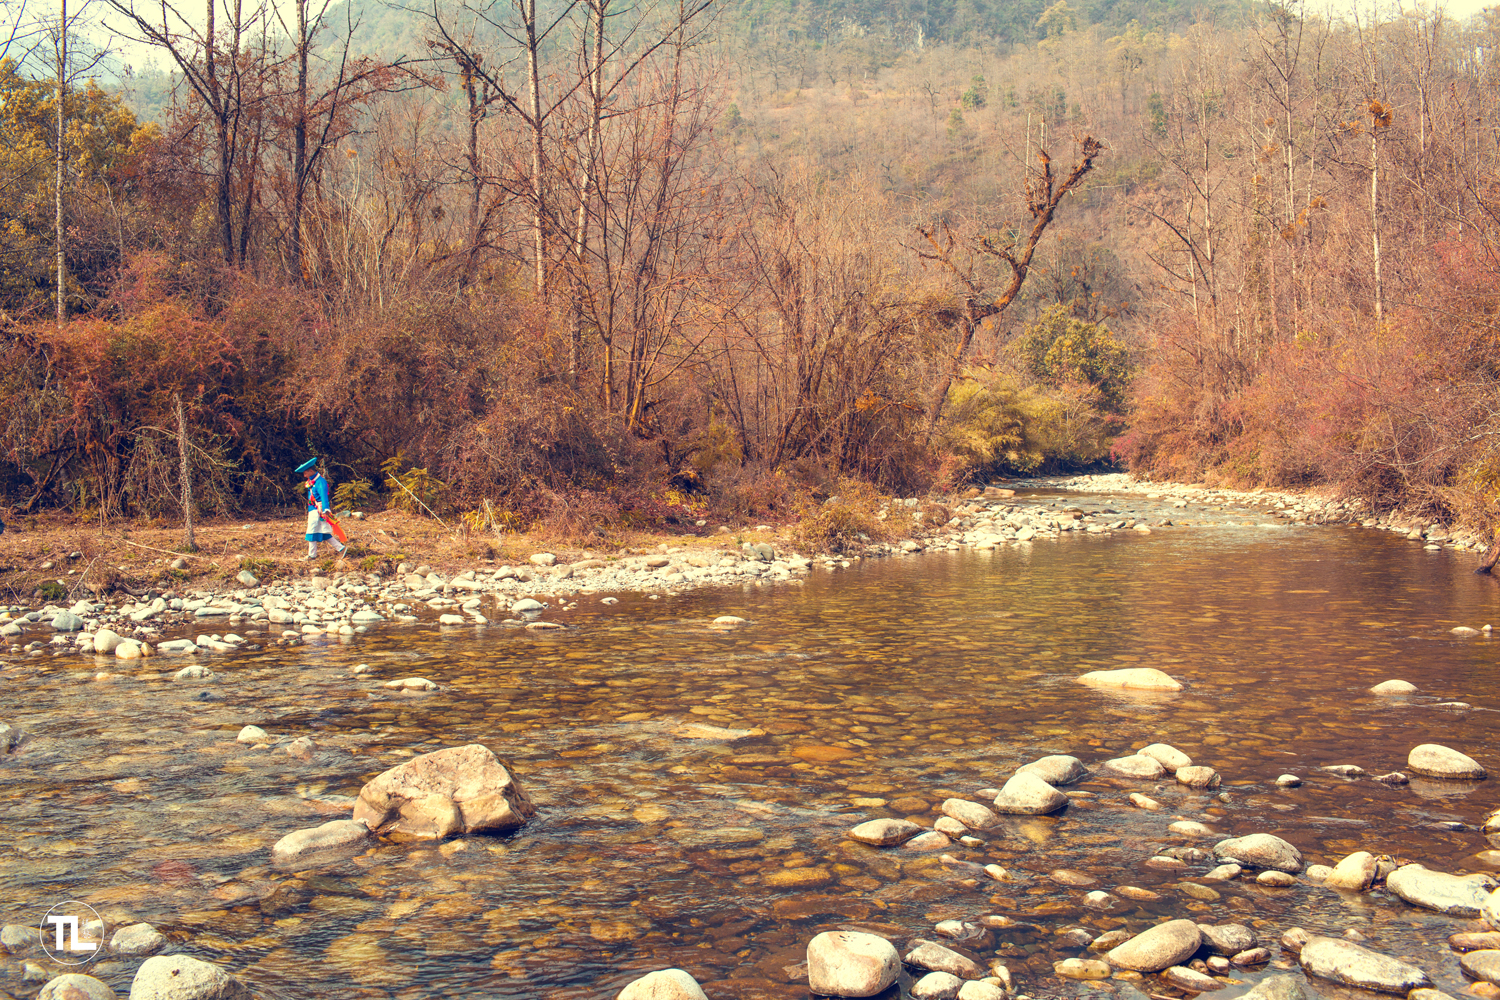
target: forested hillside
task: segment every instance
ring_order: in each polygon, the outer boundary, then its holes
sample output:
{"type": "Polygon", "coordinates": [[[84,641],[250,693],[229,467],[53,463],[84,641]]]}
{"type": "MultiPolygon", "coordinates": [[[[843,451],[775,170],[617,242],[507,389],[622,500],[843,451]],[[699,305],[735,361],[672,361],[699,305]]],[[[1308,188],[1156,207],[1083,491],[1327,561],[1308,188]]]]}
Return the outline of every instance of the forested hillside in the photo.
{"type": "Polygon", "coordinates": [[[225,511],[284,498],[288,469],[315,452],[377,495],[404,479],[477,525],[587,531],[697,517],[707,507],[749,519],[785,515],[857,481],[904,494],[987,475],[1121,461],[1142,475],[1288,486],[1328,483],[1377,501],[1488,522],[1500,484],[1496,437],[1497,64],[1500,20],[1459,23],[1431,13],[1335,22],[1300,6],[946,2],[565,4],[425,7],[224,6],[212,26],[160,22],[161,11],[112,0],[109,23],[155,42],[175,81],[116,94],[75,82],[63,102],[65,320],[56,320],[56,69],[38,58],[3,70],[2,485],[12,506],[63,505],[92,516],[175,514],[180,437],[209,507],[225,511]]]}

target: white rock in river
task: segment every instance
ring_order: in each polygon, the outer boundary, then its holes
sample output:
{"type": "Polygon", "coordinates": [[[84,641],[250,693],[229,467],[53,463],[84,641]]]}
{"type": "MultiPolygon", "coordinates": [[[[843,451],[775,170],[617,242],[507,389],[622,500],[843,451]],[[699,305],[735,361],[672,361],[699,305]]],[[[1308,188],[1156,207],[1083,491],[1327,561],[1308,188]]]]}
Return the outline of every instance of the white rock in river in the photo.
{"type": "Polygon", "coordinates": [[[1091,687],[1155,691],[1182,691],[1183,685],[1162,671],[1155,668],[1125,668],[1093,671],[1076,678],[1077,682],[1091,687]]]}
{"type": "Polygon", "coordinates": [[[1198,928],[1202,937],[1202,945],[1215,955],[1231,956],[1255,947],[1258,942],[1254,933],[1247,925],[1236,923],[1214,924],[1198,923],[1198,928]]]}
{"type": "Polygon", "coordinates": [[[1150,779],[1161,777],[1165,772],[1163,765],[1155,758],[1139,754],[1104,761],[1102,766],[1107,770],[1131,777],[1150,779]]]}
{"type": "Polygon", "coordinates": [[[1464,754],[1450,748],[1435,744],[1424,744],[1411,749],[1408,759],[1408,769],[1417,774],[1426,777],[1475,780],[1487,778],[1487,771],[1473,759],[1464,754]]]}
{"type": "Polygon", "coordinates": [[[923,827],[908,820],[888,818],[878,818],[858,825],[849,831],[848,836],[856,841],[878,847],[896,846],[906,842],[923,831],[923,827]]]}
{"type": "Polygon", "coordinates": [[[931,972],[916,981],[912,986],[909,995],[912,1000],[956,1000],[964,981],[958,977],[945,972],[931,972]]]}
{"type": "Polygon", "coordinates": [[[1007,1000],[1007,994],[1004,989],[997,985],[981,981],[964,982],[957,995],[959,1000],[1007,1000]]]}
{"type": "Polygon", "coordinates": [[[1275,975],[1264,979],[1243,995],[1239,1000],[1315,1000],[1299,978],[1291,975],[1275,975]]]}
{"type": "Polygon", "coordinates": [[[86,975],[73,973],[58,976],[48,981],[37,995],[37,1000],[117,1000],[117,994],[109,985],[93,977],[86,975]]]}
{"type": "Polygon", "coordinates": [[[1289,774],[1282,774],[1277,778],[1275,783],[1279,787],[1284,788],[1297,787],[1303,784],[1303,779],[1295,775],[1289,774]]]}
{"type": "Polygon", "coordinates": [[[1382,992],[1405,994],[1418,987],[1428,987],[1432,984],[1425,972],[1404,962],[1369,950],[1347,940],[1314,935],[1303,945],[1300,954],[1300,961],[1305,974],[1350,985],[1382,992]]]}
{"type": "Polygon", "coordinates": [[[982,979],[986,974],[985,969],[965,955],[937,943],[920,939],[913,939],[903,960],[908,965],[929,971],[946,972],[966,980],[982,979]]]}
{"type": "Polygon", "coordinates": [[[942,803],[940,809],[944,814],[958,821],[966,827],[975,830],[987,830],[997,825],[999,821],[998,817],[994,812],[982,805],[971,801],[955,798],[949,798],[942,803]]]}
{"type": "Polygon", "coordinates": [[[1212,768],[1205,766],[1188,766],[1177,769],[1175,776],[1177,781],[1190,788],[1207,789],[1219,788],[1221,781],[1220,775],[1212,768]]]}
{"type": "Polygon", "coordinates": [[[1467,953],[1461,956],[1460,963],[1464,972],[1470,976],[1488,983],[1500,985],[1500,949],[1484,949],[1467,953]]]}
{"type": "Polygon", "coordinates": [[[1192,760],[1188,755],[1174,747],[1161,743],[1154,743],[1141,749],[1138,753],[1159,760],[1167,770],[1173,771],[1192,765],[1192,760]]]}
{"type": "Polygon", "coordinates": [[[1324,884],[1332,888],[1348,891],[1365,891],[1374,881],[1378,871],[1378,862],[1373,854],[1363,851],[1358,851],[1343,858],[1323,880],[1324,884]]]}
{"type": "Polygon", "coordinates": [[[1381,695],[1403,695],[1417,692],[1418,688],[1409,682],[1403,680],[1391,679],[1369,688],[1370,693],[1381,695]]]}
{"type": "Polygon", "coordinates": [[[1202,939],[1200,929],[1192,920],[1175,919],[1151,927],[1108,952],[1106,957],[1112,965],[1139,972],[1157,972],[1186,961],[1199,949],[1202,939]]]}
{"type": "Polygon", "coordinates": [[[544,610],[544,605],[536,600],[529,598],[524,598],[511,605],[510,610],[513,613],[523,613],[534,612],[544,610]]]}
{"type": "Polygon", "coordinates": [[[112,653],[119,644],[124,641],[124,637],[108,628],[101,628],[94,634],[94,651],[99,654],[106,655],[112,653]]]}
{"type": "Polygon", "coordinates": [[[1039,815],[1053,812],[1066,806],[1069,801],[1067,796],[1040,778],[1028,773],[1018,773],[1007,781],[994,801],[994,809],[997,813],[1015,815],[1039,815]]]}
{"type": "Polygon", "coordinates": [[[1224,988],[1230,984],[1184,966],[1175,966],[1164,970],[1160,974],[1161,978],[1170,985],[1182,991],[1192,994],[1199,994],[1224,988]]]}
{"type": "Polygon", "coordinates": [[[333,820],[316,827],[294,831],[280,838],[272,848],[271,858],[274,865],[285,867],[308,856],[324,852],[358,847],[370,838],[370,830],[364,823],[352,820],[333,820]]]}
{"type": "Polygon", "coordinates": [[[1230,858],[1252,867],[1273,869],[1294,874],[1302,870],[1303,862],[1299,851],[1293,845],[1278,837],[1263,833],[1256,833],[1244,837],[1225,839],[1214,846],[1214,857],[1221,859],[1230,858]]]}
{"type": "Polygon", "coordinates": [[[246,725],[241,730],[236,738],[237,742],[248,743],[257,743],[269,741],[269,737],[266,731],[260,727],[253,725],[246,725]]]}
{"type": "Polygon", "coordinates": [[[1391,892],[1413,905],[1438,911],[1447,915],[1467,918],[1479,916],[1497,883],[1492,877],[1482,874],[1459,876],[1429,870],[1418,864],[1408,864],[1387,875],[1386,886],[1391,892]]]}
{"type": "Polygon", "coordinates": [[[421,838],[441,839],[455,832],[509,831],[520,826],[537,811],[521,787],[490,750],[477,743],[420,755],[379,775],[363,787],[351,817],[378,833],[398,832],[421,838]]]}
{"type": "Polygon", "coordinates": [[[1027,764],[1017,769],[1016,774],[1026,773],[1034,775],[1050,785],[1054,786],[1071,784],[1088,775],[1087,769],[1077,757],[1063,755],[1049,755],[1027,764]]]}
{"type": "Polygon", "coordinates": [[[674,968],[655,971],[628,984],[618,995],[617,1000],[707,1000],[706,995],[693,977],[684,970],[674,968]]]}
{"type": "Polygon", "coordinates": [[[1500,931],[1500,889],[1497,889],[1488,897],[1482,909],[1482,918],[1495,930],[1500,931]]]}
{"type": "Polygon", "coordinates": [[[40,940],[38,928],[27,925],[15,924],[7,924],[0,928],[0,949],[10,954],[19,954],[37,946],[40,940]]]}
{"type": "Polygon", "coordinates": [[[130,1000],[251,1000],[252,992],[236,979],[214,965],[183,955],[151,957],[139,967],[133,979],[129,996],[130,1000]]]}
{"type": "Polygon", "coordinates": [[[114,652],[117,658],[127,660],[138,659],[142,657],[143,650],[141,644],[131,640],[124,640],[117,645],[114,652]]]}
{"type": "Polygon", "coordinates": [[[112,951],[119,955],[132,956],[150,955],[161,949],[166,943],[167,939],[149,923],[136,923],[120,928],[112,935],[109,946],[112,951]]]}
{"type": "Polygon", "coordinates": [[[901,967],[900,956],[892,943],[877,935],[853,931],[820,932],[807,946],[808,981],[810,992],[843,997],[867,997],[879,994],[897,980],[901,967]]]}

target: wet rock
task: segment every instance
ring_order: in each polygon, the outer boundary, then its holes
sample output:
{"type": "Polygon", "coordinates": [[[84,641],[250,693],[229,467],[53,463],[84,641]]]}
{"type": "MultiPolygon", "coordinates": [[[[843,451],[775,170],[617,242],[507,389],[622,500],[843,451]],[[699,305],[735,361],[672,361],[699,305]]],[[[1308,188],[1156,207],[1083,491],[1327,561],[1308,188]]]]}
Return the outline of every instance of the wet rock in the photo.
{"type": "Polygon", "coordinates": [[[1500,985],[1500,950],[1479,950],[1466,953],[1461,956],[1460,963],[1462,970],[1471,977],[1493,984],[1500,985]]]}
{"type": "Polygon", "coordinates": [[[1463,952],[1479,950],[1500,949],[1500,931],[1491,931],[1487,932],[1462,932],[1451,935],[1448,939],[1449,945],[1454,951],[1463,952]]]}
{"type": "Polygon", "coordinates": [[[1110,978],[1111,972],[1109,964],[1099,960],[1078,958],[1074,957],[1055,962],[1053,966],[1054,974],[1062,978],[1077,980],[1102,980],[1110,978]]]}
{"type": "Polygon", "coordinates": [[[1228,863],[1216,867],[1202,877],[1206,880],[1213,881],[1230,881],[1238,877],[1244,871],[1238,864],[1228,863]]]}
{"type": "Polygon", "coordinates": [[[618,995],[617,1000],[707,1000],[706,995],[693,977],[684,970],[674,968],[652,972],[627,984],[618,995]]]}
{"type": "Polygon", "coordinates": [[[1172,823],[1168,828],[1169,832],[1182,836],[1191,836],[1196,837],[1213,835],[1213,831],[1205,825],[1196,821],[1185,820],[1172,823]]]}
{"type": "Polygon", "coordinates": [[[1130,777],[1149,779],[1161,777],[1165,772],[1163,765],[1153,757],[1136,754],[1105,761],[1102,766],[1109,771],[1130,777]]]}
{"type": "Polygon", "coordinates": [[[1225,839],[1214,846],[1214,856],[1220,859],[1232,859],[1246,865],[1258,868],[1271,869],[1294,874],[1303,870],[1303,861],[1299,851],[1287,841],[1270,834],[1256,833],[1244,837],[1225,839]]]}
{"type": "Polygon", "coordinates": [[[905,847],[910,850],[923,852],[944,849],[952,845],[951,838],[937,831],[928,831],[906,842],[905,847]]]}
{"type": "Polygon", "coordinates": [[[421,691],[432,691],[438,689],[438,685],[429,679],[418,677],[408,677],[385,682],[382,686],[387,689],[421,691]]]}
{"type": "Polygon", "coordinates": [[[1349,764],[1320,766],[1318,770],[1348,778],[1352,778],[1362,776],[1366,773],[1365,769],[1357,765],[1349,764]]]}
{"type": "Polygon", "coordinates": [[[1491,928],[1500,931],[1500,888],[1489,895],[1481,911],[1481,916],[1491,928]]]}
{"type": "Polygon", "coordinates": [[[1150,811],[1157,811],[1161,809],[1161,805],[1158,801],[1140,793],[1131,793],[1129,797],[1130,802],[1138,808],[1150,811]]]}
{"type": "Polygon", "coordinates": [[[39,928],[17,924],[7,924],[0,928],[0,948],[9,954],[19,954],[29,950],[39,944],[39,928]]]}
{"type": "Polygon", "coordinates": [[[997,985],[991,983],[979,981],[964,982],[957,995],[959,1000],[1007,1000],[1007,995],[1004,989],[997,985]]]}
{"type": "Polygon", "coordinates": [[[1077,757],[1064,755],[1049,755],[1027,764],[1017,769],[1017,774],[1025,773],[1033,775],[1050,785],[1055,786],[1072,784],[1087,776],[1088,770],[1077,757]]]}
{"type": "Polygon", "coordinates": [[[986,974],[984,968],[967,956],[937,943],[917,939],[912,941],[903,961],[908,965],[934,972],[946,972],[966,980],[982,979],[986,974]]]}
{"type": "Polygon", "coordinates": [[[994,801],[994,812],[1011,815],[1040,815],[1054,812],[1069,804],[1067,796],[1034,774],[1018,773],[1008,780],[994,801]]]}
{"type": "Polygon", "coordinates": [[[1295,775],[1289,774],[1282,774],[1276,779],[1275,783],[1278,787],[1285,788],[1297,787],[1303,784],[1303,779],[1295,775]]]}
{"type": "Polygon", "coordinates": [[[1084,906],[1091,909],[1104,910],[1110,909],[1116,901],[1114,896],[1104,890],[1095,890],[1085,894],[1083,901],[1084,906]]]}
{"type": "Polygon", "coordinates": [[[1130,932],[1122,928],[1118,928],[1099,935],[1095,940],[1088,945],[1088,950],[1102,954],[1106,953],[1131,938],[1130,932]]]}
{"type": "Polygon", "coordinates": [[[106,655],[113,653],[116,648],[125,638],[109,628],[101,628],[94,634],[94,649],[97,654],[106,655]]]}
{"type": "Polygon", "coordinates": [[[1408,964],[1365,948],[1350,941],[1320,936],[1309,937],[1300,950],[1299,960],[1304,971],[1308,975],[1381,992],[1405,994],[1418,987],[1428,987],[1432,984],[1425,972],[1408,964]]]}
{"type": "Polygon", "coordinates": [[[1192,759],[1185,753],[1167,744],[1155,743],[1138,750],[1138,754],[1151,757],[1157,760],[1169,771],[1176,771],[1181,768],[1192,766],[1192,759]]]}
{"type": "Polygon", "coordinates": [[[1211,789],[1220,787],[1221,779],[1219,773],[1212,768],[1204,766],[1188,766],[1177,769],[1175,777],[1178,782],[1191,788],[1202,789],[1211,789]]]}
{"type": "Polygon", "coordinates": [[[1391,679],[1369,688],[1370,693],[1381,695],[1402,695],[1415,693],[1419,690],[1415,685],[1403,680],[1391,679]]]}
{"type": "Polygon", "coordinates": [[[58,976],[48,981],[37,995],[37,1000],[117,1000],[117,994],[109,985],[93,977],[83,974],[71,973],[58,976]]]}
{"type": "Polygon", "coordinates": [[[524,598],[513,603],[510,608],[511,613],[522,614],[532,612],[539,612],[545,609],[545,605],[531,598],[524,598]]]}
{"type": "Polygon", "coordinates": [[[1389,786],[1396,787],[1408,785],[1410,782],[1408,776],[1402,772],[1398,771],[1394,771],[1386,774],[1374,776],[1372,780],[1389,786]]]}
{"type": "Polygon", "coordinates": [[[136,923],[120,928],[112,935],[109,946],[114,953],[125,956],[152,955],[166,945],[167,939],[154,927],[148,923],[136,923]]]}
{"type": "Polygon", "coordinates": [[[945,972],[931,972],[917,980],[912,986],[908,996],[914,1000],[956,1000],[964,980],[945,972]]]}
{"type": "Polygon", "coordinates": [[[236,979],[214,965],[182,955],[152,957],[139,967],[133,979],[129,996],[130,1000],[252,1000],[252,992],[236,979]]]}
{"type": "Polygon", "coordinates": [[[277,866],[288,867],[311,856],[323,853],[359,847],[371,837],[370,830],[363,822],[351,820],[333,820],[317,827],[294,831],[282,837],[272,848],[272,863],[277,866]]]}
{"type": "Polygon", "coordinates": [[[125,640],[118,644],[115,649],[115,656],[120,659],[125,660],[130,660],[142,658],[143,653],[142,644],[136,642],[131,640],[125,640]]]}
{"type": "Polygon", "coordinates": [[[1156,901],[1162,898],[1159,893],[1139,887],[1127,885],[1116,886],[1116,894],[1136,901],[1156,901]]]}
{"type": "Polygon", "coordinates": [[[1422,744],[1410,750],[1407,770],[1424,777],[1465,780],[1479,780],[1487,777],[1487,771],[1470,757],[1453,749],[1435,744],[1422,744]]]}
{"type": "Polygon", "coordinates": [[[260,727],[252,725],[245,725],[236,737],[237,742],[246,743],[259,743],[268,741],[269,737],[266,731],[260,727]]]}
{"type": "Polygon", "coordinates": [[[1200,929],[1192,920],[1175,919],[1151,927],[1110,951],[1106,956],[1112,965],[1140,972],[1157,972],[1185,961],[1196,953],[1202,942],[1200,929]]]}
{"type": "Polygon", "coordinates": [[[1225,988],[1228,984],[1192,969],[1182,966],[1175,966],[1160,972],[1162,980],[1177,988],[1193,994],[1213,991],[1225,988]]]}
{"type": "Polygon", "coordinates": [[[1271,954],[1266,947],[1256,947],[1234,954],[1230,959],[1232,965],[1246,967],[1264,964],[1270,961],[1271,954]]]}
{"type": "Polygon", "coordinates": [[[68,611],[62,611],[55,615],[50,623],[53,629],[59,632],[77,632],[83,628],[83,620],[78,615],[68,611]]]}
{"type": "Polygon", "coordinates": [[[1389,890],[1407,902],[1420,907],[1459,917],[1479,917],[1490,895],[1496,888],[1496,881],[1488,875],[1455,876],[1447,873],[1431,871],[1420,865],[1410,864],[1397,869],[1386,878],[1386,885],[1389,890]]]}
{"type": "Polygon", "coordinates": [[[898,979],[901,966],[900,958],[894,946],[887,939],[871,934],[852,931],[834,931],[817,934],[807,946],[808,983],[810,992],[843,997],[868,997],[881,993],[898,979]]]}
{"type": "Polygon", "coordinates": [[[1058,947],[1091,948],[1095,940],[1094,936],[1086,929],[1079,927],[1074,927],[1060,933],[1055,937],[1054,942],[1058,947]]]}
{"type": "Polygon", "coordinates": [[[1455,998],[1446,993],[1436,989],[1426,988],[1422,988],[1413,991],[1409,994],[1407,1000],[1455,1000],[1455,998]]]}
{"type": "Polygon", "coordinates": [[[1377,858],[1368,852],[1360,851],[1343,858],[1322,881],[1329,887],[1347,891],[1364,891],[1374,882],[1378,871],[1377,858]]]}
{"type": "Polygon", "coordinates": [[[461,615],[451,614],[440,614],[439,619],[439,625],[462,625],[467,624],[468,620],[461,615]]]}
{"type": "Polygon", "coordinates": [[[1315,996],[1307,990],[1303,981],[1293,975],[1275,975],[1267,978],[1258,983],[1250,990],[1243,994],[1241,1000],[1315,1000],[1315,996]]]}
{"type": "Polygon", "coordinates": [[[1248,926],[1236,923],[1218,924],[1205,924],[1201,923],[1197,925],[1202,939],[1202,946],[1208,949],[1211,953],[1223,956],[1230,956],[1254,947],[1257,943],[1256,935],[1248,926]]]}
{"type": "Polygon", "coordinates": [[[941,804],[940,809],[944,814],[960,822],[967,828],[977,830],[986,830],[998,825],[999,819],[994,812],[980,804],[963,799],[949,798],[941,804]]]}
{"type": "Polygon", "coordinates": [[[848,832],[848,836],[855,841],[879,847],[896,846],[902,844],[923,832],[923,827],[911,821],[899,819],[883,818],[868,821],[855,827],[848,832]]]}
{"type": "Polygon", "coordinates": [[[1077,678],[1077,682],[1090,687],[1154,691],[1181,691],[1183,686],[1160,669],[1148,668],[1124,668],[1089,672],[1077,678]]]}
{"type": "Polygon", "coordinates": [[[1292,927],[1283,933],[1280,940],[1281,945],[1284,950],[1295,953],[1300,951],[1305,944],[1310,940],[1312,935],[1304,929],[1299,927],[1292,927]]]}
{"type": "Polygon", "coordinates": [[[378,833],[398,833],[421,838],[441,839],[452,833],[505,832],[519,827],[537,811],[521,787],[490,750],[478,744],[425,753],[383,773],[362,787],[352,818],[378,833]]]}
{"type": "Polygon", "coordinates": [[[961,822],[949,816],[945,815],[938,818],[934,823],[934,830],[954,838],[962,838],[970,834],[970,829],[961,822]]]}
{"type": "Polygon", "coordinates": [[[317,747],[314,741],[309,737],[304,736],[294,740],[285,747],[285,753],[294,759],[306,762],[312,760],[317,747]]]}
{"type": "Polygon", "coordinates": [[[214,677],[213,671],[206,667],[199,664],[194,664],[180,669],[173,675],[175,680],[208,680],[214,677]]]}

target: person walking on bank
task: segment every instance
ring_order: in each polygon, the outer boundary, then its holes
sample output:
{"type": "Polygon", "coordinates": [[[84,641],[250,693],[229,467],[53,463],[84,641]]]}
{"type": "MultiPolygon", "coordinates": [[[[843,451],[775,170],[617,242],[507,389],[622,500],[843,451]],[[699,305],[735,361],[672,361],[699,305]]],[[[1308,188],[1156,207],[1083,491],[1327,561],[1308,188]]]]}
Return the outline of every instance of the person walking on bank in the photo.
{"type": "Polygon", "coordinates": [[[300,465],[296,471],[304,475],[308,513],[305,539],[308,543],[308,552],[304,560],[316,559],[319,542],[330,542],[341,557],[346,547],[334,536],[331,526],[326,518],[332,510],[329,485],[325,477],[316,469],[317,459],[313,458],[300,465]]]}

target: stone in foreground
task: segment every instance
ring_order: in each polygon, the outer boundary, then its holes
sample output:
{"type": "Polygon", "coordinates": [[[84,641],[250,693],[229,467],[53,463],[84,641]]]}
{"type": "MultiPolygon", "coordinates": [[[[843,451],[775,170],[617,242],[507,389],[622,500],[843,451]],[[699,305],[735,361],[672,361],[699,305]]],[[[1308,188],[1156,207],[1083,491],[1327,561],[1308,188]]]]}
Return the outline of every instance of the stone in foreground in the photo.
{"type": "Polygon", "coordinates": [[[1386,883],[1389,890],[1410,904],[1449,915],[1468,918],[1480,916],[1490,895],[1496,888],[1496,882],[1492,877],[1482,874],[1459,876],[1428,870],[1419,864],[1408,864],[1388,875],[1386,883]]]}
{"type": "Polygon", "coordinates": [[[379,775],[362,788],[351,818],[379,834],[400,834],[423,839],[441,839],[453,833],[506,832],[518,828],[537,811],[516,780],[491,751],[478,743],[420,755],[379,775]]]}
{"type": "Polygon", "coordinates": [[[37,1000],[117,1000],[117,994],[109,985],[91,976],[76,973],[60,975],[46,983],[37,996],[37,1000]]]}
{"type": "Polygon", "coordinates": [[[1350,941],[1314,935],[1303,946],[1300,953],[1301,966],[1307,975],[1380,992],[1406,994],[1416,988],[1432,986],[1429,978],[1422,970],[1393,958],[1366,949],[1350,941]]]}
{"type": "Polygon", "coordinates": [[[1242,996],[1241,1000],[1313,1000],[1313,996],[1305,987],[1302,981],[1295,976],[1282,974],[1271,976],[1263,980],[1242,996]]]}
{"type": "Polygon", "coordinates": [[[652,972],[629,983],[618,995],[617,1000],[707,1000],[706,995],[693,977],[684,970],[674,968],[652,972]]]}
{"type": "Polygon", "coordinates": [[[1471,977],[1493,984],[1500,985],[1500,950],[1491,949],[1474,951],[1463,954],[1460,960],[1462,970],[1471,977]]]}
{"type": "Polygon", "coordinates": [[[316,827],[298,830],[284,836],[272,847],[272,864],[281,867],[287,867],[310,857],[327,852],[357,848],[370,838],[370,830],[363,822],[352,820],[334,820],[316,827]]]}
{"type": "Polygon", "coordinates": [[[1182,691],[1183,685],[1159,669],[1144,667],[1093,671],[1077,677],[1077,682],[1094,688],[1154,691],[1182,691]]]}
{"type": "Polygon", "coordinates": [[[965,980],[978,980],[985,976],[985,969],[967,956],[937,943],[921,939],[913,939],[903,961],[908,965],[929,971],[949,973],[965,980]]]}
{"type": "Polygon", "coordinates": [[[1479,780],[1487,777],[1487,770],[1465,754],[1447,747],[1436,744],[1423,744],[1411,749],[1408,759],[1408,770],[1423,777],[1462,780],[1479,780]]]}
{"type": "Polygon", "coordinates": [[[823,932],[812,939],[807,948],[808,981],[811,992],[844,997],[867,997],[877,995],[889,987],[899,976],[901,965],[897,950],[889,941],[876,935],[852,931],[823,932]]]}
{"type": "Polygon", "coordinates": [[[1378,872],[1377,859],[1370,852],[1359,851],[1344,857],[1325,879],[1324,884],[1331,888],[1357,892],[1367,890],[1375,880],[1378,872]]]}
{"type": "Polygon", "coordinates": [[[168,939],[148,923],[136,923],[118,929],[111,937],[109,948],[116,954],[126,956],[140,956],[153,954],[166,945],[168,939]]]}
{"type": "Polygon", "coordinates": [[[1049,755],[1027,764],[1017,769],[1016,774],[1026,773],[1033,775],[1050,785],[1054,786],[1071,784],[1080,780],[1088,774],[1087,769],[1078,758],[1066,755],[1049,755]]]}
{"type": "Polygon", "coordinates": [[[129,996],[130,1000],[252,1000],[252,992],[236,979],[214,965],[184,955],[154,956],[141,965],[133,979],[129,996]]]}
{"type": "Polygon", "coordinates": [[[1151,927],[1108,952],[1106,957],[1112,965],[1139,972],[1157,972],[1187,961],[1199,949],[1202,940],[1199,928],[1192,920],[1174,919],[1151,927]]]}
{"type": "Polygon", "coordinates": [[[956,1000],[963,983],[958,977],[942,972],[931,972],[914,983],[909,994],[911,1000],[956,1000]]]}
{"type": "Polygon", "coordinates": [[[1214,846],[1214,857],[1221,859],[1230,858],[1252,867],[1278,870],[1293,874],[1300,872],[1303,867],[1303,860],[1297,848],[1281,838],[1266,833],[1256,833],[1244,837],[1225,839],[1214,846]]]}
{"type": "Polygon", "coordinates": [[[1174,772],[1181,768],[1192,766],[1192,759],[1185,753],[1170,745],[1161,743],[1153,743],[1139,750],[1139,754],[1155,758],[1167,769],[1174,772]]]}
{"type": "Polygon", "coordinates": [[[1195,994],[1223,989],[1230,984],[1184,966],[1176,966],[1162,971],[1161,976],[1164,981],[1180,990],[1195,994]]]}
{"type": "Polygon", "coordinates": [[[1057,811],[1067,805],[1069,800],[1067,796],[1034,774],[1022,772],[1010,777],[994,801],[994,809],[996,813],[1014,815],[1041,815],[1057,811]]]}
{"type": "Polygon", "coordinates": [[[861,823],[849,831],[848,836],[855,841],[877,847],[896,846],[904,843],[922,832],[924,828],[912,821],[889,818],[880,818],[861,823]]]}

